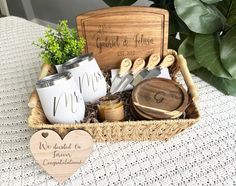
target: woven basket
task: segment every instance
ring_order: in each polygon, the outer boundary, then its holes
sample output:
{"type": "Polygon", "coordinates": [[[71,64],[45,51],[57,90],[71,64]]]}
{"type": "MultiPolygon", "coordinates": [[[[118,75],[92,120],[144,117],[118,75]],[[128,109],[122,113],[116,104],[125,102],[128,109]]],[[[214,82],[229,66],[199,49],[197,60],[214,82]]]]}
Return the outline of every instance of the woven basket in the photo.
{"type": "MultiPolygon", "coordinates": [[[[199,112],[197,108],[197,104],[198,96],[195,85],[194,85],[187,66],[186,61],[182,55],[176,55],[176,61],[169,69],[170,74],[173,80],[177,81],[176,75],[179,69],[184,78],[186,84],[188,88],[188,93],[190,97],[189,105],[186,110],[186,119],[159,120],[155,120],[145,121],[144,120],[138,121],[111,122],[95,123],[66,124],[49,124],[49,123],[43,111],[38,97],[35,90],[32,94],[29,101],[29,105],[32,109],[28,121],[29,127],[40,129],[51,129],[57,131],[62,137],[70,131],[74,129],[79,129],[87,131],[93,138],[96,142],[132,140],[132,141],[155,140],[167,140],[191,126],[198,121],[200,117],[199,112]]],[[[40,77],[54,73],[53,69],[48,73],[42,72],[40,77]]]]}

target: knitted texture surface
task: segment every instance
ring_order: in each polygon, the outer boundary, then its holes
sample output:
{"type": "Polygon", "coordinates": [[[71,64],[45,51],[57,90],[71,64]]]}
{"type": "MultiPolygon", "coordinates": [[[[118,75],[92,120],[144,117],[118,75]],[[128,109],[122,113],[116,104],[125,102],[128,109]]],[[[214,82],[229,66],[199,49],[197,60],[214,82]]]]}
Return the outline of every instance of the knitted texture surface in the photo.
{"type": "MultiPolygon", "coordinates": [[[[85,165],[80,168],[64,185],[72,186],[85,185],[83,186],[97,185],[101,186],[112,185],[123,185],[127,186],[138,185],[210,185],[236,185],[236,98],[231,96],[225,96],[217,90],[197,77],[193,76],[193,79],[199,90],[200,96],[199,106],[201,114],[201,120],[191,128],[186,130],[180,134],[166,142],[158,141],[132,142],[106,143],[97,143],[94,145],[93,152],[85,165]]],[[[32,42],[37,40],[37,38],[43,35],[45,28],[17,17],[7,17],[5,18],[0,18],[0,136],[0,186],[38,185],[51,186],[58,185],[58,183],[45,173],[41,167],[36,163],[31,155],[29,148],[29,142],[31,135],[36,131],[28,128],[27,121],[29,110],[27,104],[29,96],[33,89],[40,66],[39,50],[32,46],[32,42]]]]}

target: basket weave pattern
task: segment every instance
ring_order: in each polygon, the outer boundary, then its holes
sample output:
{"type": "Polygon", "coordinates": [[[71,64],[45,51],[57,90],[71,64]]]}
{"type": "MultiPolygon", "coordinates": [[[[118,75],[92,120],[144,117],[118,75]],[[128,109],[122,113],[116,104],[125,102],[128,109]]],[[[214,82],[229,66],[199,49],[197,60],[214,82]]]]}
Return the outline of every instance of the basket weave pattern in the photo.
{"type": "MultiPolygon", "coordinates": [[[[190,101],[189,105],[186,110],[186,119],[159,120],[155,120],[145,121],[144,120],[138,121],[110,122],[96,123],[66,124],[49,124],[49,123],[42,109],[39,98],[35,107],[31,111],[30,115],[28,119],[29,127],[40,129],[52,129],[58,132],[62,137],[70,131],[74,129],[79,129],[87,131],[93,137],[94,141],[98,142],[111,141],[127,141],[132,140],[136,141],[151,140],[167,140],[191,126],[198,121],[200,116],[197,107],[196,102],[193,98],[191,92],[191,87],[195,85],[189,85],[186,83],[188,88],[188,92],[190,97],[190,101]]],[[[179,60],[176,60],[175,62],[169,69],[172,79],[176,81],[176,75],[179,70],[179,60]]],[[[181,74],[184,76],[185,80],[185,74],[181,74]]]]}

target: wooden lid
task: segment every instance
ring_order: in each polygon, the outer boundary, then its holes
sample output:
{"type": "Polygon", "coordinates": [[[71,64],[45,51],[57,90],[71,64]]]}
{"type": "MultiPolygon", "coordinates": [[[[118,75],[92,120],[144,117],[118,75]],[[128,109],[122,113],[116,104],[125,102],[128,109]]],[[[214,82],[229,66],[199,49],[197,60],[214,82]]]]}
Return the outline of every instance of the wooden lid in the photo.
{"type": "Polygon", "coordinates": [[[137,113],[145,118],[149,119],[151,118],[156,119],[160,119],[175,118],[180,116],[184,111],[187,106],[188,102],[188,95],[185,89],[180,85],[174,81],[162,78],[152,78],[143,81],[135,87],[132,93],[132,99],[133,105],[137,113]]]}

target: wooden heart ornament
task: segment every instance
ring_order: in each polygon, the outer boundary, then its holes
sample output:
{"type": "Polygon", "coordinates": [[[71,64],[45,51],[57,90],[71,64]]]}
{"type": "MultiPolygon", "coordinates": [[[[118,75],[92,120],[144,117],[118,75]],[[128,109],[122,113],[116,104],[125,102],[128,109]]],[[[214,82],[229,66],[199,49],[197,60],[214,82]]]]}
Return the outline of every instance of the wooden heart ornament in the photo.
{"type": "Polygon", "coordinates": [[[32,135],[30,142],[30,148],[31,152],[35,159],[42,168],[51,176],[60,183],[61,183],[68,179],[72,175],[84,164],[86,160],[89,156],[92,151],[93,142],[92,138],[89,133],[82,130],[74,130],[70,132],[62,139],[57,133],[52,130],[41,130],[32,135]]]}

